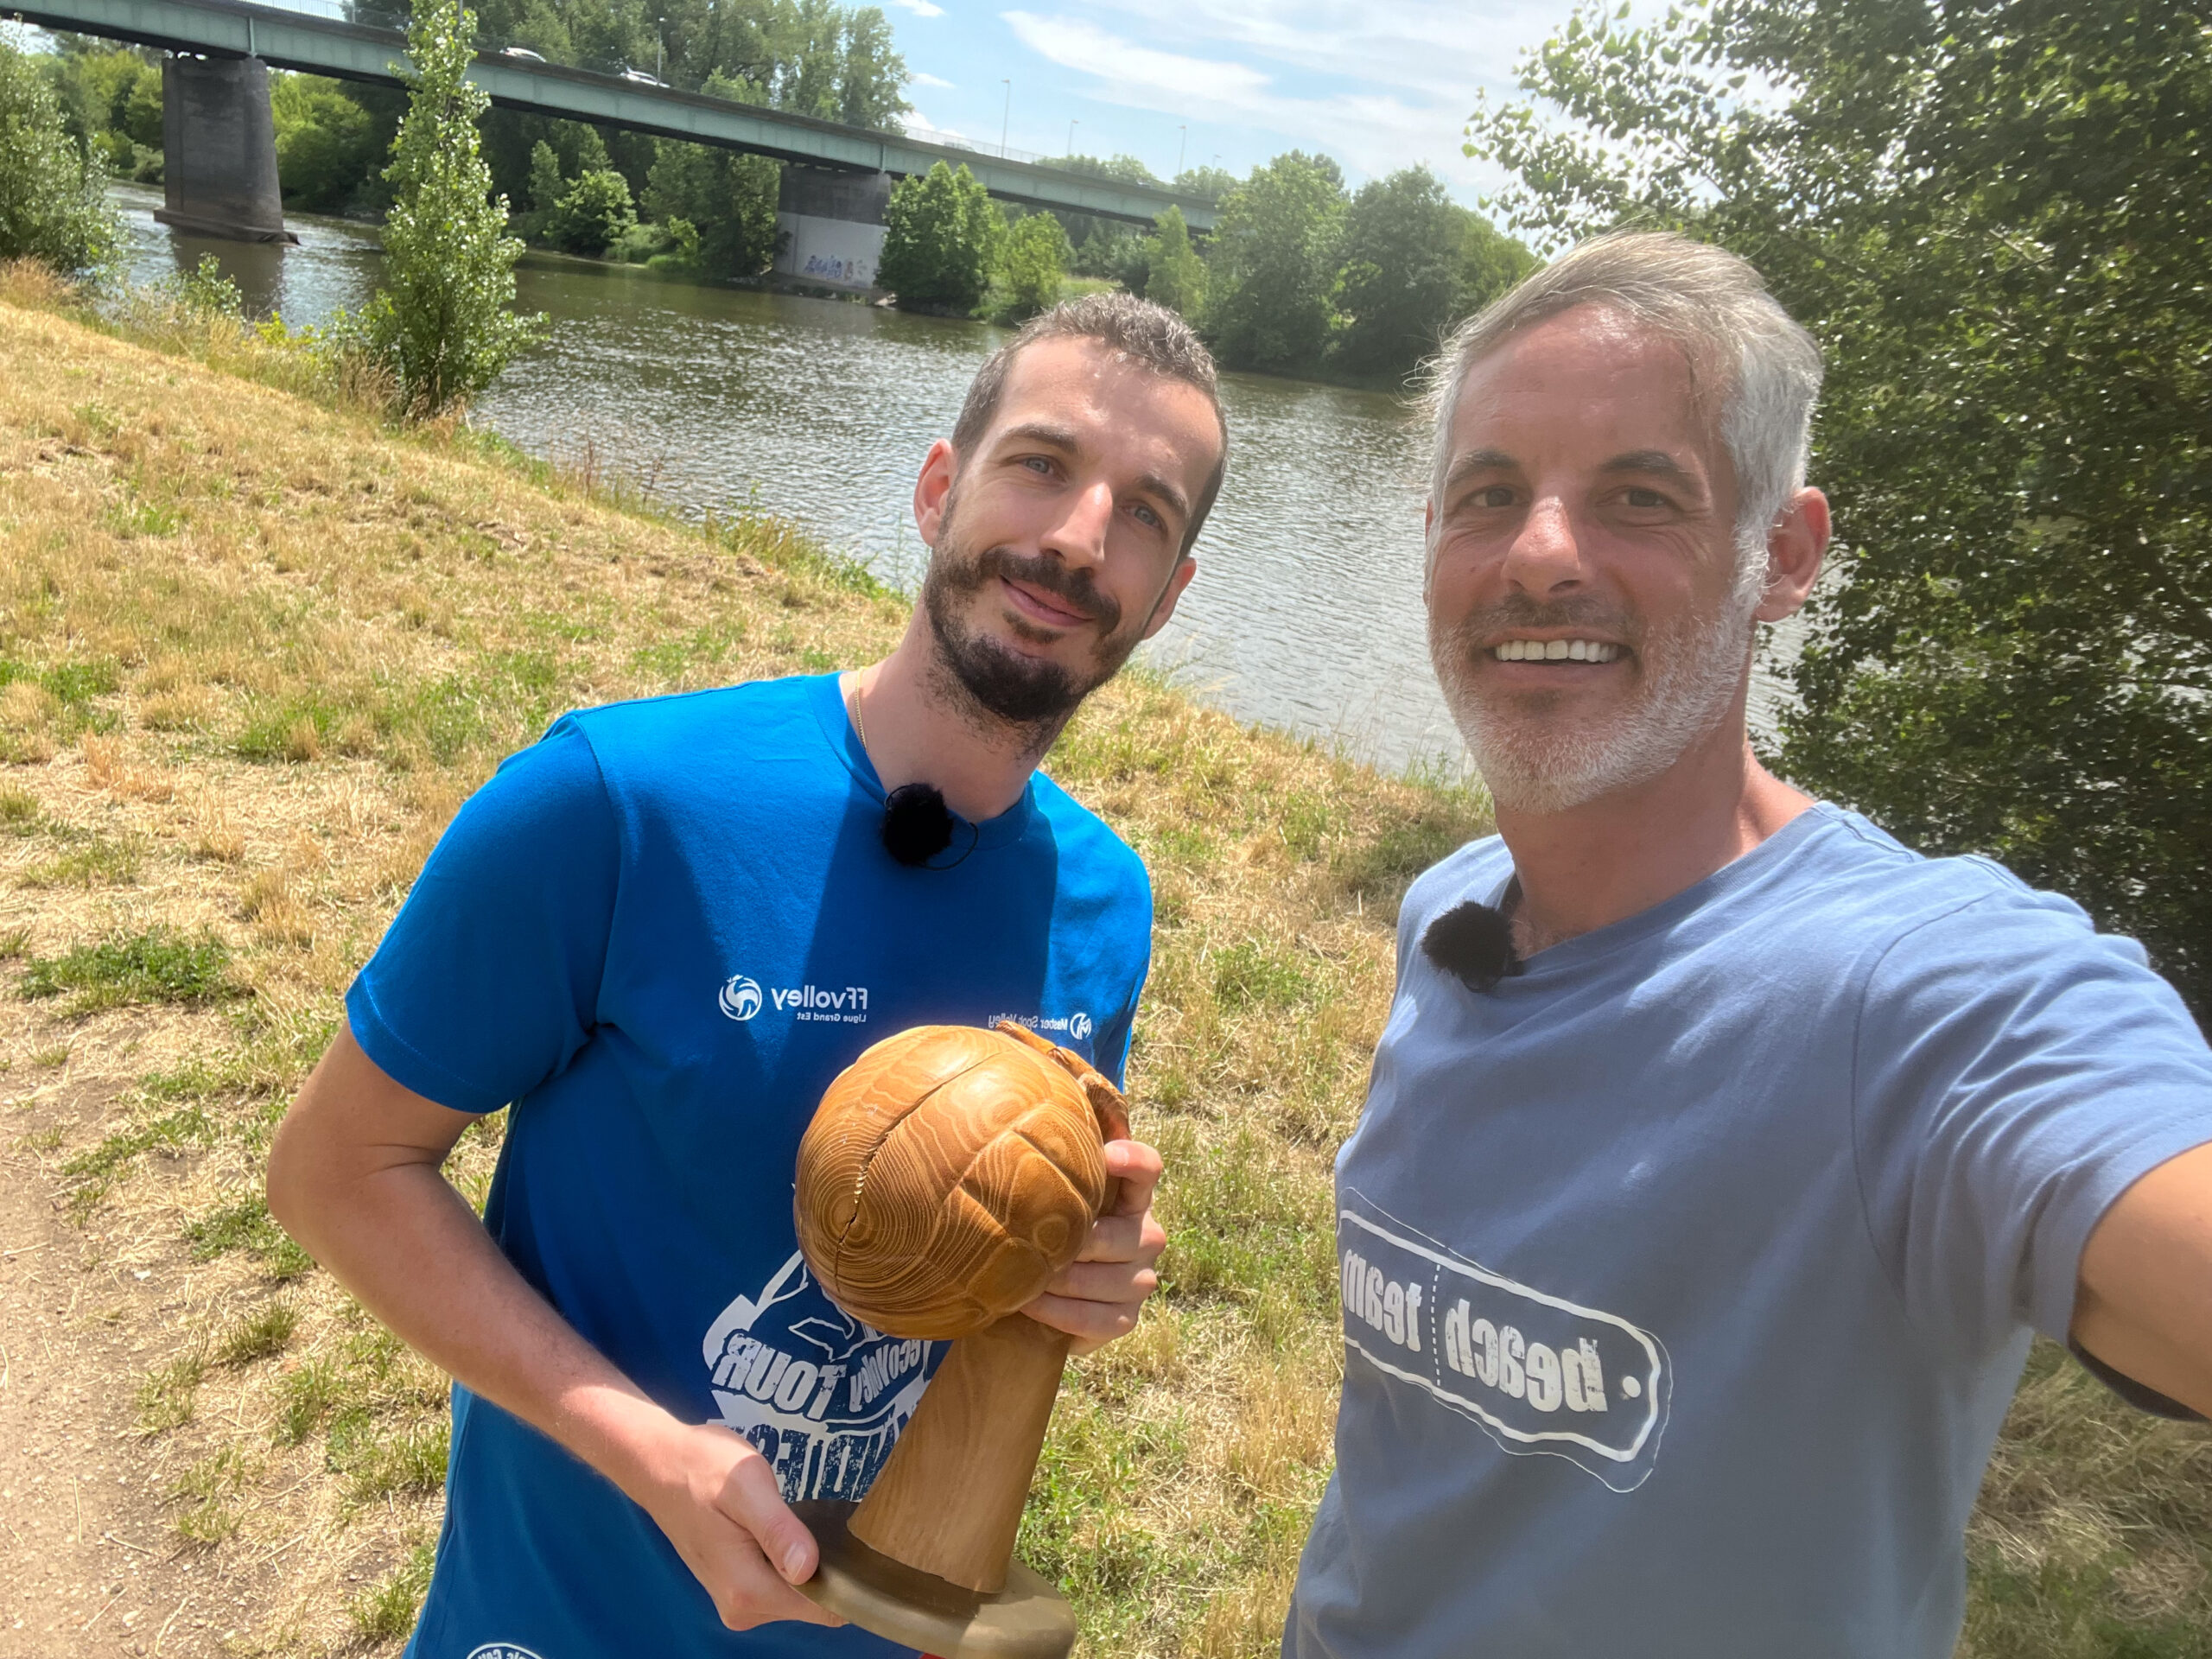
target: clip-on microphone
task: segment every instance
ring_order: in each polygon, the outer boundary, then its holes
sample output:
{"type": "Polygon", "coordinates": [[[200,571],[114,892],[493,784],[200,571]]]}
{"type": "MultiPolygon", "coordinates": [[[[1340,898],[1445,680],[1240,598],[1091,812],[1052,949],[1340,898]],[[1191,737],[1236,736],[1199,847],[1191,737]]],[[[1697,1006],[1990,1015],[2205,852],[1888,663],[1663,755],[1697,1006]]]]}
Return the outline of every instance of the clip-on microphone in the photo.
{"type": "Polygon", "coordinates": [[[940,791],[930,784],[916,782],[901,785],[888,794],[880,834],[885,847],[895,861],[912,867],[924,865],[951,844],[954,820],[940,791]]]}
{"type": "Polygon", "coordinates": [[[1437,917],[1423,933],[1420,948],[1433,964],[1459,978],[1471,991],[1481,995],[1492,991],[1503,978],[1521,975],[1524,966],[1513,944],[1510,922],[1501,910],[1469,899],[1437,917]]]}

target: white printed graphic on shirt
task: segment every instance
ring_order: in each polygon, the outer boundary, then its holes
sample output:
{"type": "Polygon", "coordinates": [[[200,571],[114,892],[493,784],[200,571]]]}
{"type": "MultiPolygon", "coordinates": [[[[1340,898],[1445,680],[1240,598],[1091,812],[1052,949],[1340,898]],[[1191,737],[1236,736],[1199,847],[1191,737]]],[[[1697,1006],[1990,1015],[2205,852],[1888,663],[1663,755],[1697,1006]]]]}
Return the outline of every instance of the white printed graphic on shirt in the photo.
{"type": "Polygon", "coordinates": [[[922,1395],[931,1343],[889,1337],[840,1310],[814,1283],[800,1253],[795,1252],[756,1297],[741,1295],[729,1304],[705,1333],[702,1351],[722,1421],[750,1440],[776,1471],[786,1500],[862,1497],[922,1395]]]}
{"type": "Polygon", "coordinates": [[[1647,1478],[1656,1459],[1672,1395],[1671,1364],[1657,1337],[1615,1315],[1541,1293],[1458,1255],[1347,1189],[1338,1216],[1340,1277],[1347,1344],[1379,1370],[1421,1389],[1448,1408],[1472,1419],[1507,1452],[1565,1457],[1617,1491],[1631,1491],[1647,1478]]]}

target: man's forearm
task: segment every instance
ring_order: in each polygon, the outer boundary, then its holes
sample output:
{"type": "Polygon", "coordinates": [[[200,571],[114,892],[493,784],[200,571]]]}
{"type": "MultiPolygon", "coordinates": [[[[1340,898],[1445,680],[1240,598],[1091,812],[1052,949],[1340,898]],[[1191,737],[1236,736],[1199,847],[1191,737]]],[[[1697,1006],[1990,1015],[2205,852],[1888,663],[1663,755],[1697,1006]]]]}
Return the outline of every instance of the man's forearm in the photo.
{"type": "MultiPolygon", "coordinates": [[[[270,1204],[275,1216],[369,1311],[414,1349],[476,1393],[538,1428],[637,1497],[656,1441],[679,1427],[538,1295],[500,1253],[467,1204],[442,1176],[436,1147],[407,1144],[362,1147],[333,1144],[317,1130],[346,1103],[334,1094],[368,1062],[346,1036],[318,1070],[271,1151],[270,1204]]],[[[419,1116],[445,1111],[423,1101],[419,1116]]]]}

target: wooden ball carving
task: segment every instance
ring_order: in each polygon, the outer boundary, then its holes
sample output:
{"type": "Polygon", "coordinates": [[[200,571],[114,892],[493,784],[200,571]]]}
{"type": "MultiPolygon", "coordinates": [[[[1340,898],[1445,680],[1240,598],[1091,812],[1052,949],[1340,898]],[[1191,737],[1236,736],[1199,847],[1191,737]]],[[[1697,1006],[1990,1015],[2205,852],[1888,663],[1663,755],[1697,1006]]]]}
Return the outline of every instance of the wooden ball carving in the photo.
{"type": "Polygon", "coordinates": [[[799,1244],[824,1291],[846,1311],[893,1336],[946,1340],[977,1332],[1030,1301],[1080,1250],[1107,1192],[1100,1116],[1071,1067],[1089,1068],[1039,1038],[964,1027],[918,1027],[872,1046],[828,1089],[799,1148],[794,1211],[799,1244]]]}

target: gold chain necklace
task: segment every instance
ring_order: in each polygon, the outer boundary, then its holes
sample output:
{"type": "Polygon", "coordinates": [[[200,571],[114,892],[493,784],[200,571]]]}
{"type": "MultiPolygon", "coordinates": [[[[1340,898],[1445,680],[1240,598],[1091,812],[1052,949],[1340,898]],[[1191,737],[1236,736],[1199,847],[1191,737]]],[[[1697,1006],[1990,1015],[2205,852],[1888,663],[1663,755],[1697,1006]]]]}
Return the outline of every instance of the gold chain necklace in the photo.
{"type": "Polygon", "coordinates": [[[861,709],[862,694],[860,681],[856,675],[851,711],[855,731],[865,752],[868,747],[861,709]]]}

